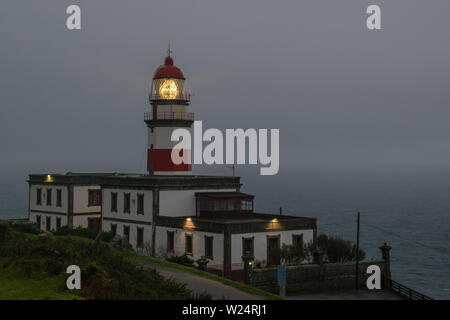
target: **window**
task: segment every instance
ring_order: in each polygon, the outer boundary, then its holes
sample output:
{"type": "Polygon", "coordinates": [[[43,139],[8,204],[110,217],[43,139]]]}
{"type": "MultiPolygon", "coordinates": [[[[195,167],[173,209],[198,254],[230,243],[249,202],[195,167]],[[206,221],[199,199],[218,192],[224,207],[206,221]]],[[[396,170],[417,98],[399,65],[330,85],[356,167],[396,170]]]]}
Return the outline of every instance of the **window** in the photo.
{"type": "Polygon", "coordinates": [[[88,206],[100,206],[101,204],[101,190],[96,189],[94,190],[89,190],[88,193],[88,206]]]}
{"type": "Polygon", "coordinates": [[[188,255],[193,255],[193,235],[191,234],[186,233],[185,236],[185,254],[188,255]]]}
{"type": "Polygon", "coordinates": [[[232,200],[228,200],[228,210],[231,211],[238,211],[242,208],[240,208],[241,204],[241,200],[237,200],[236,199],[232,200]]]}
{"type": "Polygon", "coordinates": [[[226,200],[215,200],[214,205],[214,211],[225,211],[226,209],[226,200]]]}
{"type": "Polygon", "coordinates": [[[117,224],[111,224],[110,230],[113,235],[116,235],[117,233],[117,224]]]}
{"type": "Polygon", "coordinates": [[[130,213],[130,195],[129,193],[125,193],[124,196],[124,213],[130,213]]]}
{"type": "Polygon", "coordinates": [[[36,205],[41,205],[42,203],[42,189],[40,188],[37,189],[36,200],[36,205]]]}
{"type": "Polygon", "coordinates": [[[211,199],[205,198],[201,198],[199,201],[199,209],[202,211],[212,211],[212,207],[213,201],[211,199]]]}
{"type": "Polygon", "coordinates": [[[213,259],[213,237],[211,236],[205,236],[205,257],[211,259],[213,259]]]}
{"type": "Polygon", "coordinates": [[[62,207],[62,191],[61,189],[57,189],[57,199],[56,206],[58,207],[62,207]]]}
{"type": "Polygon", "coordinates": [[[144,195],[142,194],[138,194],[137,197],[137,214],[139,214],[143,215],[144,213],[144,195]]]}
{"type": "Polygon", "coordinates": [[[137,242],[136,247],[139,248],[143,248],[143,237],[144,229],[141,227],[137,227],[137,242]]]}
{"type": "Polygon", "coordinates": [[[46,217],[46,230],[49,231],[51,230],[51,217],[46,217]]]}
{"type": "Polygon", "coordinates": [[[51,206],[52,204],[52,189],[47,189],[47,191],[46,202],[47,206],[51,206]]]}
{"type": "Polygon", "coordinates": [[[61,228],[61,219],[62,218],[58,217],[56,219],[56,228],[57,230],[61,228]]]}
{"type": "Polygon", "coordinates": [[[42,216],[38,215],[36,217],[36,223],[39,231],[41,228],[41,217],[42,216]]]}
{"type": "Polygon", "coordinates": [[[123,229],[123,235],[124,239],[127,241],[128,244],[130,241],[130,227],[128,226],[124,226],[123,229]]]}
{"type": "Polygon", "coordinates": [[[299,248],[303,247],[303,234],[297,235],[299,234],[293,234],[292,237],[292,246],[295,248],[299,248]]]}
{"type": "Polygon", "coordinates": [[[243,200],[242,203],[242,210],[250,211],[253,210],[253,201],[251,200],[243,200]]]}
{"type": "Polygon", "coordinates": [[[243,255],[253,255],[254,249],[254,239],[253,237],[251,238],[243,238],[243,255]]]}
{"type": "Polygon", "coordinates": [[[167,252],[169,253],[173,253],[174,251],[174,233],[175,232],[167,231],[167,252]]]}
{"type": "Polygon", "coordinates": [[[111,212],[117,212],[117,193],[111,193],[111,212]]]}

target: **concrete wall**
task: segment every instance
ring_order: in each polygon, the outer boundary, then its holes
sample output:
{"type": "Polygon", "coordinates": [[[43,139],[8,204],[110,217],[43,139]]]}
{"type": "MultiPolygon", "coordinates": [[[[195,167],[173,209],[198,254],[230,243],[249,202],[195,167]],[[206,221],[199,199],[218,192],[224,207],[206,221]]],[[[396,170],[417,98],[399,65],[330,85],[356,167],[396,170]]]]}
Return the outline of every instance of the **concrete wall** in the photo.
{"type": "MultiPolygon", "coordinates": [[[[339,263],[325,264],[322,266],[315,264],[299,265],[286,267],[286,279],[287,281],[286,292],[294,292],[329,289],[350,289],[355,287],[355,262],[348,263],[339,263]]],[[[250,278],[250,285],[274,293],[279,293],[279,288],[277,282],[277,267],[270,268],[254,269],[250,278]]],[[[366,272],[369,265],[379,265],[383,276],[385,273],[385,264],[383,260],[378,260],[374,261],[363,261],[359,263],[359,281],[360,285],[365,286],[368,275],[366,272]]]]}
{"type": "Polygon", "coordinates": [[[47,184],[34,184],[30,186],[30,192],[29,196],[30,210],[29,215],[30,221],[37,222],[37,216],[41,216],[41,221],[40,230],[46,230],[47,227],[46,222],[48,216],[51,220],[51,230],[56,229],[56,217],[61,218],[61,226],[67,225],[68,199],[68,193],[67,186],[63,185],[47,184]],[[47,189],[52,189],[52,197],[51,206],[47,205],[47,189]],[[57,190],[61,190],[61,206],[57,206],[57,190]],[[41,204],[37,205],[37,190],[41,188],[41,204]]]}
{"type": "Polygon", "coordinates": [[[167,255],[167,231],[174,231],[174,256],[181,256],[185,254],[185,235],[188,233],[193,235],[193,255],[192,257],[195,261],[205,255],[205,236],[209,236],[213,237],[213,259],[208,263],[208,267],[212,267],[221,268],[223,264],[223,234],[202,232],[173,228],[161,227],[157,226],[156,231],[156,255],[163,256],[167,255]]]}
{"type": "Polygon", "coordinates": [[[101,212],[101,206],[88,206],[89,203],[88,198],[89,200],[89,190],[100,190],[100,186],[94,185],[90,185],[92,186],[74,186],[74,204],[73,210],[74,214],[81,213],[96,213],[101,212]]]}
{"type": "Polygon", "coordinates": [[[235,193],[236,189],[199,189],[197,190],[186,190],[166,191],[164,190],[160,191],[160,215],[167,216],[195,216],[196,204],[195,192],[225,192],[230,191],[235,193]]]}
{"type": "Polygon", "coordinates": [[[44,211],[67,214],[68,208],[68,191],[66,185],[42,184],[38,184],[36,185],[31,185],[30,190],[29,199],[30,197],[30,211],[44,211]],[[51,206],[47,206],[47,189],[52,189],[52,202],[51,206]],[[58,188],[62,193],[62,206],[57,208],[57,192],[58,188]],[[41,200],[41,205],[37,205],[37,191],[40,187],[42,193],[41,200]]]}
{"type": "Polygon", "coordinates": [[[99,214],[94,214],[92,215],[75,215],[73,218],[73,227],[75,228],[79,227],[84,228],[88,228],[89,217],[90,218],[101,218],[101,215],[99,214]]]}
{"type": "MultiPolygon", "coordinates": [[[[152,221],[153,205],[153,192],[150,190],[122,189],[110,188],[105,188],[102,192],[102,199],[103,203],[102,210],[102,217],[108,219],[108,218],[117,219],[123,219],[139,221],[150,222],[152,221]],[[137,194],[144,194],[144,214],[137,214],[137,194]],[[124,213],[124,193],[130,193],[130,213],[124,213]],[[117,212],[111,212],[111,193],[117,193],[117,212]]],[[[105,221],[108,223],[111,221],[105,221]]]]}
{"type": "Polygon", "coordinates": [[[51,214],[32,211],[30,211],[30,221],[35,222],[37,222],[37,216],[41,216],[41,222],[40,229],[45,231],[47,227],[46,222],[46,218],[50,216],[51,223],[51,227],[50,225],[51,230],[55,230],[56,228],[56,219],[59,218],[61,219],[61,226],[63,226],[67,225],[67,217],[66,215],[58,214],[51,214]]]}

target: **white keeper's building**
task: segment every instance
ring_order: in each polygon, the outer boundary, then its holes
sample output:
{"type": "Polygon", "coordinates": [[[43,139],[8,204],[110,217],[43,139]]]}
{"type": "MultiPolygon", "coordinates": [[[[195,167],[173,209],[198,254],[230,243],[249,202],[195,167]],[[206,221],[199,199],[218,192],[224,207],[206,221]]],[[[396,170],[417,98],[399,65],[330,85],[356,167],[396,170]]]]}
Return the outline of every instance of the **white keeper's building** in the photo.
{"type": "MultiPolygon", "coordinates": [[[[185,93],[183,72],[173,64],[173,60],[169,55],[155,73],[149,97],[151,110],[143,116],[148,128],[147,174],[100,173],[30,174],[29,179],[29,219],[38,224],[42,230],[53,230],[62,226],[90,228],[113,232],[126,238],[134,249],[153,256],[188,255],[197,260],[203,257],[209,260],[208,271],[240,281],[245,261],[253,260],[264,261],[271,265],[278,264],[273,252],[283,244],[296,245],[316,241],[316,219],[276,214],[254,213],[254,196],[240,192],[241,185],[239,176],[204,176],[192,175],[192,166],[184,164],[178,165],[171,162],[171,151],[175,143],[170,140],[172,131],[178,128],[190,128],[194,120],[194,114],[186,111],[191,97],[185,93]]],[[[190,157],[190,150],[183,151],[190,157]]]]}

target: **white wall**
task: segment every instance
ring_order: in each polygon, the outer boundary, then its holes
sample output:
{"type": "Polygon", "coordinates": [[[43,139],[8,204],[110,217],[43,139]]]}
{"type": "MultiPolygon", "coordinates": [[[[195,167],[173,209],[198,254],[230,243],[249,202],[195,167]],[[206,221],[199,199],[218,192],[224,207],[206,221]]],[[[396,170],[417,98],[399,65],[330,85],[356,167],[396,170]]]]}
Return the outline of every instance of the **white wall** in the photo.
{"type": "Polygon", "coordinates": [[[133,249],[137,250],[136,246],[137,242],[137,228],[144,228],[143,238],[144,248],[147,244],[151,244],[151,240],[152,226],[150,225],[146,225],[126,222],[114,221],[108,221],[104,220],[102,224],[102,230],[107,232],[111,231],[111,225],[113,224],[117,225],[117,234],[123,238],[124,231],[124,226],[130,226],[130,244],[132,245],[133,249]]]}
{"type": "Polygon", "coordinates": [[[243,268],[242,254],[243,252],[243,243],[242,238],[249,238],[254,237],[254,254],[255,260],[263,261],[261,260],[267,261],[267,236],[275,236],[280,235],[280,246],[283,244],[292,245],[292,235],[299,235],[303,234],[303,240],[305,244],[309,242],[313,241],[313,230],[291,230],[287,231],[261,232],[256,233],[236,234],[232,234],[232,261],[233,269],[239,269],[243,268]]]}
{"type": "Polygon", "coordinates": [[[89,202],[89,190],[99,190],[100,186],[96,185],[93,185],[89,186],[74,186],[74,200],[73,198],[74,203],[73,212],[76,213],[82,213],[101,212],[101,206],[88,206],[89,202]]]}
{"type": "Polygon", "coordinates": [[[195,216],[196,204],[195,192],[227,192],[229,191],[234,192],[237,190],[235,189],[212,189],[204,190],[200,189],[198,190],[186,190],[164,191],[166,190],[160,191],[160,207],[159,214],[163,216],[195,216]]]}
{"type": "Polygon", "coordinates": [[[73,228],[81,227],[82,228],[88,228],[88,219],[91,218],[101,218],[101,214],[96,214],[94,215],[80,215],[78,216],[74,215],[73,218],[73,228]]]}
{"type": "MultiPolygon", "coordinates": [[[[109,188],[105,188],[102,192],[103,205],[102,208],[102,214],[104,218],[128,219],[132,220],[150,222],[152,221],[153,208],[153,192],[150,190],[122,189],[109,188]],[[144,194],[144,215],[137,214],[137,194],[144,194]],[[124,193],[130,193],[130,213],[124,213],[124,193]],[[117,193],[117,212],[111,212],[111,193],[117,193]]],[[[107,221],[108,223],[111,221],[107,221]]]]}
{"type": "Polygon", "coordinates": [[[37,185],[31,185],[29,197],[30,199],[30,210],[48,211],[51,212],[64,213],[66,214],[68,210],[68,191],[66,185],[42,184],[37,185]],[[52,202],[51,206],[47,206],[47,189],[52,189],[52,202]],[[58,188],[62,193],[62,206],[57,208],[57,192],[58,188]],[[37,191],[40,187],[42,193],[41,200],[41,205],[37,205],[37,191]]]}
{"type": "Polygon", "coordinates": [[[51,230],[55,230],[56,228],[56,218],[61,218],[61,226],[66,226],[67,224],[67,216],[63,215],[48,214],[37,212],[31,211],[30,214],[30,221],[35,222],[37,221],[37,216],[41,216],[41,221],[40,230],[46,230],[46,218],[49,217],[51,218],[51,230]]]}
{"type": "Polygon", "coordinates": [[[205,255],[205,236],[213,236],[213,259],[208,263],[208,267],[213,267],[216,265],[223,265],[223,234],[187,230],[175,228],[170,228],[157,226],[156,231],[156,254],[163,256],[167,254],[167,231],[174,231],[174,256],[181,256],[185,254],[185,236],[187,232],[193,235],[193,255],[192,257],[195,261],[205,255]]]}

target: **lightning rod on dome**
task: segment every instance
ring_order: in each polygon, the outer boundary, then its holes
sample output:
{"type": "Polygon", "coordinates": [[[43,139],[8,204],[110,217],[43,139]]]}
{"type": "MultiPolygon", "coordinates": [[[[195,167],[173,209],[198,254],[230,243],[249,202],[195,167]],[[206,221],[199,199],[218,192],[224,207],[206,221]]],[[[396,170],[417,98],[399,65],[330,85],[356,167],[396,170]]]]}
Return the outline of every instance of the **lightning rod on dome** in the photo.
{"type": "Polygon", "coordinates": [[[170,58],[172,52],[170,48],[170,39],[168,43],[168,48],[167,53],[170,58]]]}

